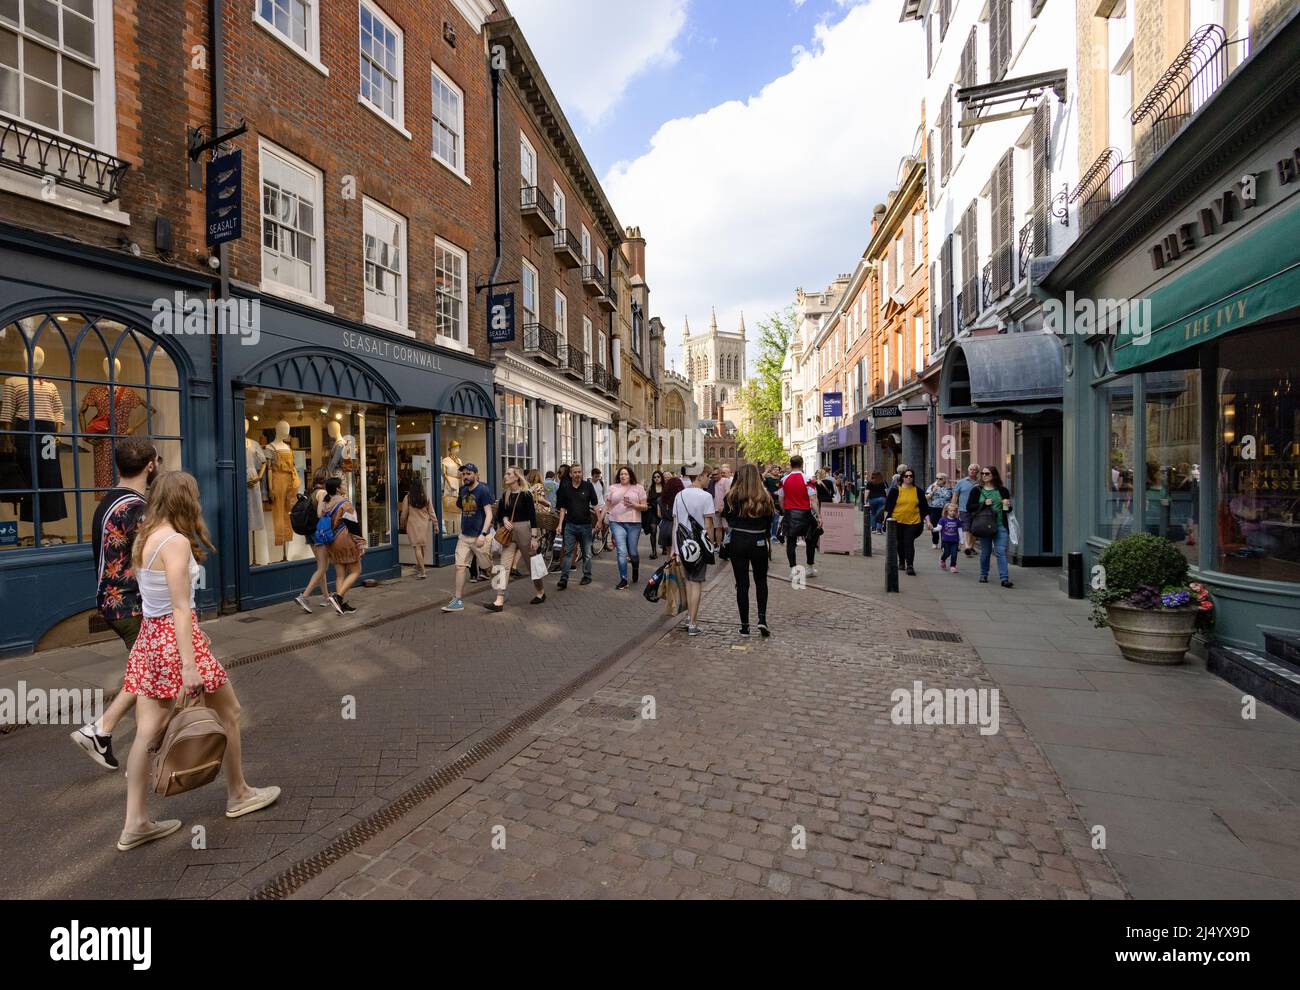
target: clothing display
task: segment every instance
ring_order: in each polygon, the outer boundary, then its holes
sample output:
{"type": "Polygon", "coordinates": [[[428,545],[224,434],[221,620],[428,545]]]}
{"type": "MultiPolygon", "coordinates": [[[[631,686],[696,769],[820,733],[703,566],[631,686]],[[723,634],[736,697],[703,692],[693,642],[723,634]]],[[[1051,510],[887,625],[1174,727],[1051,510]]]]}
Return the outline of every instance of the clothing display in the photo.
{"type": "Polygon", "coordinates": [[[339,438],[335,443],[330,458],[328,468],[331,475],[336,477],[356,471],[356,454],[357,446],[355,438],[351,436],[345,436],[339,438]]]}
{"type": "Polygon", "coordinates": [[[0,422],[23,420],[48,421],[59,423],[65,422],[64,407],[57,385],[42,378],[11,377],[4,382],[3,392],[0,396],[0,422]]]}
{"type": "Polygon", "coordinates": [[[265,527],[263,506],[262,477],[269,459],[266,450],[251,439],[246,445],[247,480],[249,485],[247,489],[248,515],[248,529],[252,532],[262,532],[265,527]]]}
{"type": "MultiPolygon", "coordinates": [[[[107,385],[99,385],[90,389],[85,395],[80,407],[81,412],[94,407],[96,415],[86,427],[86,433],[107,434],[115,428],[117,434],[129,433],[129,424],[134,411],[144,405],[144,401],[134,389],[126,386],[116,386],[111,394],[107,385]]],[[[113,441],[107,438],[91,439],[94,458],[94,484],[97,489],[108,489],[113,483],[113,441]]],[[[103,498],[104,492],[99,490],[95,497],[97,501],[103,498]]]]}
{"type": "Polygon", "coordinates": [[[291,524],[289,515],[298,493],[301,482],[295,464],[293,450],[272,447],[265,451],[269,459],[268,472],[276,547],[284,546],[292,542],[295,536],[291,524]]]}
{"type": "MultiPolygon", "coordinates": [[[[16,432],[14,438],[17,454],[17,465],[24,487],[37,489],[42,523],[47,524],[67,518],[68,514],[63,487],[62,469],[59,457],[42,457],[45,446],[44,437],[57,433],[57,422],[45,420],[30,421],[21,418],[13,421],[16,432]],[[33,459],[36,466],[35,484],[31,476],[33,459]]],[[[29,494],[20,497],[20,519],[25,522],[34,522],[33,500],[29,494]]]]}

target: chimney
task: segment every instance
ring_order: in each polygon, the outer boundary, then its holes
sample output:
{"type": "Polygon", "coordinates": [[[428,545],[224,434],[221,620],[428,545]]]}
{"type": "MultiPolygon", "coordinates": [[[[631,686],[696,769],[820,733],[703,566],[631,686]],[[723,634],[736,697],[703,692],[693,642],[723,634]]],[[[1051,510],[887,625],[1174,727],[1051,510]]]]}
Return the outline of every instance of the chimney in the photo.
{"type": "Polygon", "coordinates": [[[623,253],[629,267],[631,277],[640,276],[644,281],[646,278],[646,265],[645,260],[646,242],[642,235],[639,227],[626,227],[625,232],[625,240],[622,246],[623,253]]]}

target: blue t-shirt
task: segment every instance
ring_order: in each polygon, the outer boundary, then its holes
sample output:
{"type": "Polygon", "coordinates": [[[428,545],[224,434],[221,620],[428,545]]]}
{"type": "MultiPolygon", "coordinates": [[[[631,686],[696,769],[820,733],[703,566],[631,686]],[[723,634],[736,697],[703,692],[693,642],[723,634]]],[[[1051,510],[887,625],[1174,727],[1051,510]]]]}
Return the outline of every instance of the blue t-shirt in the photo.
{"type": "Polygon", "coordinates": [[[483,535],[486,518],[484,510],[495,502],[486,484],[480,483],[472,489],[464,486],[460,489],[457,505],[461,510],[461,535],[474,538],[483,535]]]}
{"type": "Polygon", "coordinates": [[[965,513],[971,491],[980,486],[979,480],[973,481],[965,477],[957,482],[956,489],[958,508],[960,512],[965,513]]]}

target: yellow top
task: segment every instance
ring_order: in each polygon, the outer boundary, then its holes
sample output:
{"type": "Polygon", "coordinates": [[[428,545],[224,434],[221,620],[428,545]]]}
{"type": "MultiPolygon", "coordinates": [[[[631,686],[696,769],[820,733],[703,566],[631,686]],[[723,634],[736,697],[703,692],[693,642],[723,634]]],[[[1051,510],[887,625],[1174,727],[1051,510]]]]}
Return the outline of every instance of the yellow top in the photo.
{"type": "Polygon", "coordinates": [[[900,487],[893,515],[894,520],[899,523],[913,525],[922,522],[919,497],[919,489],[912,487],[900,487]]]}

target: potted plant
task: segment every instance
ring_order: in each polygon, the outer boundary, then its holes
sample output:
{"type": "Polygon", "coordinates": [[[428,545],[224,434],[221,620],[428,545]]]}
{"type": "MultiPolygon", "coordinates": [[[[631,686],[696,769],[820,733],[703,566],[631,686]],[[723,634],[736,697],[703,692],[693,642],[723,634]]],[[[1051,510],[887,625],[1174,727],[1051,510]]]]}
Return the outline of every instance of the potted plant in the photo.
{"type": "Polygon", "coordinates": [[[1130,661],[1148,664],[1177,664],[1183,662],[1194,632],[1213,626],[1213,601],[1204,585],[1188,582],[1189,562],[1172,542],[1164,538],[1146,534],[1136,534],[1113,542],[1099,557],[1103,577],[1102,586],[1091,593],[1095,626],[1109,627],[1123,656],[1130,661]]]}

